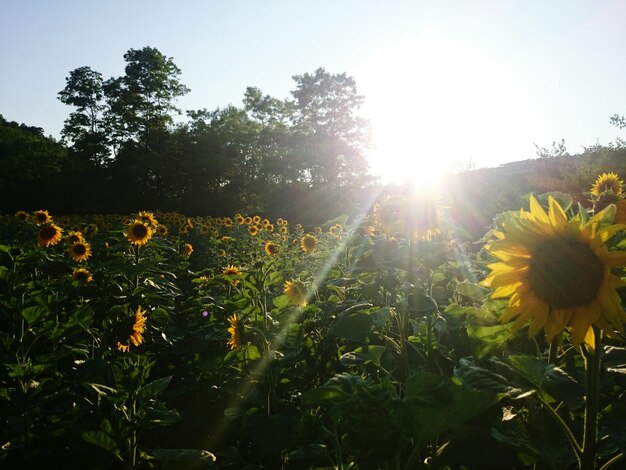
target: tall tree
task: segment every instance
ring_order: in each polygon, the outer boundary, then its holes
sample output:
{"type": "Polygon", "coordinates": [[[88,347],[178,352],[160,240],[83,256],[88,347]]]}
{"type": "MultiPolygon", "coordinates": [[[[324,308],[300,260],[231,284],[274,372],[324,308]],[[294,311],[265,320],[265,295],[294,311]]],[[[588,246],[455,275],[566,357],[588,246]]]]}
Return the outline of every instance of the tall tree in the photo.
{"type": "Polygon", "coordinates": [[[367,170],[367,162],[363,153],[370,142],[369,126],[366,120],[356,115],[363,102],[363,96],[358,94],[355,80],[345,74],[331,74],[321,67],[312,74],[297,75],[293,77],[296,83],[296,89],[291,93],[294,99],[293,123],[302,136],[301,145],[303,153],[309,158],[311,182],[315,183],[330,184],[336,186],[356,184],[365,177],[367,170]]]}
{"type": "Polygon", "coordinates": [[[145,148],[156,149],[163,143],[163,138],[173,121],[172,114],[181,112],[175,105],[175,100],[191,91],[179,79],[181,71],[174,63],[172,59],[167,57],[155,48],[145,47],[141,49],[130,49],[124,56],[126,63],[125,76],[109,79],[103,84],[109,106],[108,122],[112,129],[114,138],[120,143],[131,140],[145,148]]]}
{"type": "Polygon", "coordinates": [[[72,70],[66,80],[66,87],[58,93],[58,97],[61,102],[76,108],[66,120],[62,131],[62,135],[65,141],[70,143],[74,152],[97,166],[103,166],[110,154],[108,146],[108,134],[105,125],[104,114],[106,107],[104,100],[103,82],[102,75],[89,67],[85,66],[72,70]]]}

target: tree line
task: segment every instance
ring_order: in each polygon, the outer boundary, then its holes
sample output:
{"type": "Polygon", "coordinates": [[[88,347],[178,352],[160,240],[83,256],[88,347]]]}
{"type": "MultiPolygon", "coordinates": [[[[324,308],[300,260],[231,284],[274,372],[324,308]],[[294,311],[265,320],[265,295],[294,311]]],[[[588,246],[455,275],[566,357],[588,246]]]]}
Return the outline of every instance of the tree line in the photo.
{"type": "Polygon", "coordinates": [[[306,212],[315,219],[354,208],[374,182],[368,171],[365,153],[370,141],[368,122],[357,115],[363,101],[353,78],[344,73],[334,74],[320,68],[311,73],[293,76],[295,87],[288,99],[275,98],[254,87],[246,88],[241,107],[230,105],[212,110],[202,109],[186,111],[186,120],[177,123],[175,117],[181,113],[176,100],[191,91],[180,80],[181,71],[170,57],[151,47],[129,50],[125,55],[125,75],[105,79],[101,73],[85,65],[69,72],[65,88],[58,93],[59,100],[72,108],[63,126],[61,143],[45,138],[42,130],[0,120],[1,154],[7,170],[0,180],[0,192],[5,210],[43,206],[63,213],[106,212],[127,212],[143,209],[175,210],[185,213],[222,215],[244,210],[294,216],[306,212]]]}

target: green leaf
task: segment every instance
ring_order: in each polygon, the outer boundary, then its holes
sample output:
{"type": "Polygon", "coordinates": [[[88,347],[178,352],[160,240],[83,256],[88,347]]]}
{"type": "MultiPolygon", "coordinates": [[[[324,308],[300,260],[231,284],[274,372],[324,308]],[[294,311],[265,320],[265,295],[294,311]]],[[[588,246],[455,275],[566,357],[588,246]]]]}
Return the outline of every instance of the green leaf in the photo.
{"type": "Polygon", "coordinates": [[[534,356],[518,355],[514,355],[508,357],[509,365],[538,390],[547,401],[551,402],[555,400],[564,402],[570,409],[574,410],[581,407],[584,403],[584,386],[576,381],[562,370],[534,356]]]}
{"type": "Polygon", "coordinates": [[[290,305],[290,301],[288,296],[284,295],[280,295],[276,297],[274,297],[273,302],[272,300],[274,306],[279,309],[283,309],[290,305]]]}
{"type": "Polygon", "coordinates": [[[153,399],[157,397],[166,389],[170,382],[173,376],[168,376],[156,380],[142,387],[139,391],[139,395],[142,399],[147,400],[153,399]]]}
{"type": "Polygon", "coordinates": [[[156,459],[161,461],[163,469],[173,469],[182,470],[199,468],[216,461],[216,456],[209,451],[197,449],[155,449],[152,453],[156,459]]]}
{"type": "Polygon", "coordinates": [[[163,307],[158,307],[150,313],[150,319],[156,323],[160,325],[167,325],[170,321],[170,316],[168,311],[163,307]]]}
{"type": "Polygon", "coordinates": [[[43,305],[37,305],[35,306],[31,306],[24,309],[21,313],[22,317],[31,325],[34,323],[47,313],[49,312],[48,307],[43,305]]]}
{"type": "Polygon", "coordinates": [[[329,328],[329,332],[338,337],[357,342],[362,340],[369,335],[373,322],[372,318],[370,315],[363,313],[348,313],[350,314],[340,316],[329,328]]]}
{"type": "Polygon", "coordinates": [[[391,309],[388,307],[383,307],[371,313],[372,320],[374,326],[381,327],[385,326],[391,316],[391,309]]]}
{"type": "Polygon", "coordinates": [[[477,302],[483,300],[490,294],[490,290],[483,287],[477,284],[472,283],[468,282],[462,282],[457,285],[456,290],[457,294],[477,302]]]}
{"type": "Polygon", "coordinates": [[[470,324],[468,325],[467,330],[468,335],[475,343],[475,347],[474,354],[479,358],[485,357],[495,349],[506,343],[512,336],[511,332],[512,324],[488,326],[477,326],[470,324]]]}
{"type": "Polygon", "coordinates": [[[378,345],[366,345],[368,346],[357,347],[354,351],[343,354],[340,359],[341,364],[345,366],[372,363],[380,367],[380,360],[386,349],[384,346],[378,345]]]}
{"type": "Polygon", "coordinates": [[[502,395],[472,390],[464,386],[456,384],[442,376],[423,372],[410,376],[406,382],[406,393],[405,398],[412,410],[417,431],[420,439],[429,439],[460,425],[484,412],[500,400],[502,395]]]}
{"type": "Polygon", "coordinates": [[[114,439],[108,434],[102,431],[86,431],[81,434],[82,439],[89,443],[99,447],[119,457],[119,453],[120,453],[118,445],[114,439]]]}

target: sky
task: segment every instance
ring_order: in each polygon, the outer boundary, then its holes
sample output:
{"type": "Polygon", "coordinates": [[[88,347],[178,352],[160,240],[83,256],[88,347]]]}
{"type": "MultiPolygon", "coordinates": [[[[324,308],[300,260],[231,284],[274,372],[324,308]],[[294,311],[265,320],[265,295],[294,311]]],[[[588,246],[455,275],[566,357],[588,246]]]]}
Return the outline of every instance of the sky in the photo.
{"type": "Polygon", "coordinates": [[[492,166],[536,157],[536,146],[549,147],[563,138],[571,154],[598,143],[605,145],[626,134],[609,123],[609,116],[626,113],[626,1],[512,1],[433,1],[321,0],[313,1],[111,0],[2,0],[0,19],[0,112],[5,119],[43,128],[45,133],[57,138],[71,109],[56,98],[71,70],[87,65],[107,78],[123,75],[125,51],[155,46],[182,70],[181,81],[192,90],[177,102],[181,110],[241,106],[245,88],[252,85],[277,98],[287,98],[295,86],[292,77],[324,67],[328,72],[352,75],[365,102],[359,113],[370,120],[374,147],[368,153],[372,173],[389,182],[405,179],[425,180],[446,170],[492,166]]]}

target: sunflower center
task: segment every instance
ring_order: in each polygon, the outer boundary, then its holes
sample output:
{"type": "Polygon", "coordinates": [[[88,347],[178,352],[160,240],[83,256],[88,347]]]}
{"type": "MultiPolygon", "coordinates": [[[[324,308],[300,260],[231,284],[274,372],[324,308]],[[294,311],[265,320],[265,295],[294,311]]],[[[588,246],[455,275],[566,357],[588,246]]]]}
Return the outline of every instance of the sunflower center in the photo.
{"type": "Polygon", "coordinates": [[[141,239],[145,238],[147,236],[148,232],[147,227],[142,224],[138,224],[133,227],[133,234],[136,238],[141,239]]]}
{"type": "Polygon", "coordinates": [[[74,252],[78,255],[84,255],[86,252],[86,246],[80,243],[76,243],[74,246],[74,252]]]}
{"type": "Polygon", "coordinates": [[[538,298],[553,307],[560,308],[570,308],[589,304],[596,298],[601,285],[604,279],[604,266],[602,262],[587,244],[574,239],[561,237],[557,237],[547,240],[536,249],[531,257],[529,275],[529,283],[538,298]]]}
{"type": "Polygon", "coordinates": [[[56,236],[57,232],[56,228],[52,226],[46,226],[42,228],[40,233],[43,240],[50,240],[54,238],[56,236]]]}

